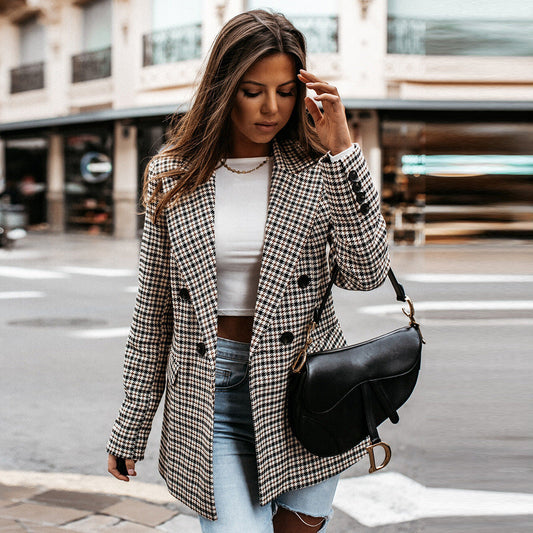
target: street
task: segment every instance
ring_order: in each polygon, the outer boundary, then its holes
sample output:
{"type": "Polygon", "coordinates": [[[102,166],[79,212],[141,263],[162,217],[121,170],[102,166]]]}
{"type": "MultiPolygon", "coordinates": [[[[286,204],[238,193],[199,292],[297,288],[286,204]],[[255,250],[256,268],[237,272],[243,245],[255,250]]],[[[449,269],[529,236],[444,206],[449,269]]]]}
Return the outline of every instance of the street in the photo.
{"type": "MultiPolygon", "coordinates": [[[[344,474],[335,502],[336,512],[328,531],[431,532],[449,531],[518,532],[533,530],[533,412],[531,390],[533,365],[533,245],[498,242],[491,245],[409,247],[392,249],[394,271],[413,301],[426,343],[418,384],[410,400],[399,410],[400,422],[396,427],[387,421],[380,428],[380,436],[392,446],[392,461],[383,472],[367,476],[368,462],[366,458],[344,474]],[[422,505],[426,488],[430,504],[422,505]],[[450,489],[445,493],[428,489],[450,489]]],[[[122,357],[135,297],[138,242],[101,237],[33,234],[11,251],[0,250],[0,470],[74,473],[107,476],[105,444],[122,398],[122,357]]],[[[334,290],[337,309],[349,343],[362,340],[408,324],[389,282],[369,294],[334,290]]],[[[157,470],[158,438],[162,416],[158,411],[144,461],[138,464],[138,480],[163,485],[157,470]]]]}

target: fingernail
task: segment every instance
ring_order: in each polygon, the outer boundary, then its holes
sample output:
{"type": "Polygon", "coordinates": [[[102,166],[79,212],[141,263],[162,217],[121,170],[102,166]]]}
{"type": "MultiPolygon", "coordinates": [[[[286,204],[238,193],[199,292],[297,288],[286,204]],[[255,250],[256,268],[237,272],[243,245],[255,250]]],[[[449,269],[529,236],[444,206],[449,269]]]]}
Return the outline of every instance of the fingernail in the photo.
{"type": "Polygon", "coordinates": [[[128,469],[128,473],[129,475],[133,475],[135,474],[135,470],[133,469],[128,469]]]}

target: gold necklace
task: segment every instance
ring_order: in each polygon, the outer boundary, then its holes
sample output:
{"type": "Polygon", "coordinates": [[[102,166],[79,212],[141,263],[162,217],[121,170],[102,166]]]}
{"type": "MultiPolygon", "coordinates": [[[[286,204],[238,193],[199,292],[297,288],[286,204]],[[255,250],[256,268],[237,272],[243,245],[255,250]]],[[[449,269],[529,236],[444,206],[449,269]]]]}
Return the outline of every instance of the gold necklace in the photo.
{"type": "Polygon", "coordinates": [[[230,171],[237,174],[248,174],[253,172],[257,170],[263,166],[268,162],[269,158],[270,157],[266,157],[265,160],[260,163],[255,167],[250,170],[241,170],[235,169],[231,167],[224,161],[222,163],[223,166],[230,171]]]}

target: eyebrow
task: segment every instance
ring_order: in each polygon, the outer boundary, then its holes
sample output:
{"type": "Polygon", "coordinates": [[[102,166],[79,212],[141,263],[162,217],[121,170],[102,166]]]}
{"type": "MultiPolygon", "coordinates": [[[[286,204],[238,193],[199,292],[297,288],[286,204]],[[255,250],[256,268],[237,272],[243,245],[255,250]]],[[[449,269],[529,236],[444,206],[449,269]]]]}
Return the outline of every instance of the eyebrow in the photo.
{"type": "MultiPolygon", "coordinates": [[[[249,80],[244,80],[240,83],[243,84],[251,84],[263,87],[267,85],[255,81],[249,80]]],[[[297,81],[296,79],[292,79],[277,86],[280,87],[294,83],[298,82],[297,81]]]]}

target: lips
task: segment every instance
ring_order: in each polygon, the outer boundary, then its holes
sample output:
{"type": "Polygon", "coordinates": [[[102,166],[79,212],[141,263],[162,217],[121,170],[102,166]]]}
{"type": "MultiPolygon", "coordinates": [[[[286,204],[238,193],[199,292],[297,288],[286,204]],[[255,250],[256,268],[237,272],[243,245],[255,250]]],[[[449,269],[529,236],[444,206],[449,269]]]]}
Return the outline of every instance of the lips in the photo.
{"type": "Polygon", "coordinates": [[[277,125],[277,123],[264,122],[262,123],[255,123],[255,126],[262,131],[267,132],[271,132],[271,131],[276,129],[277,125]]]}

